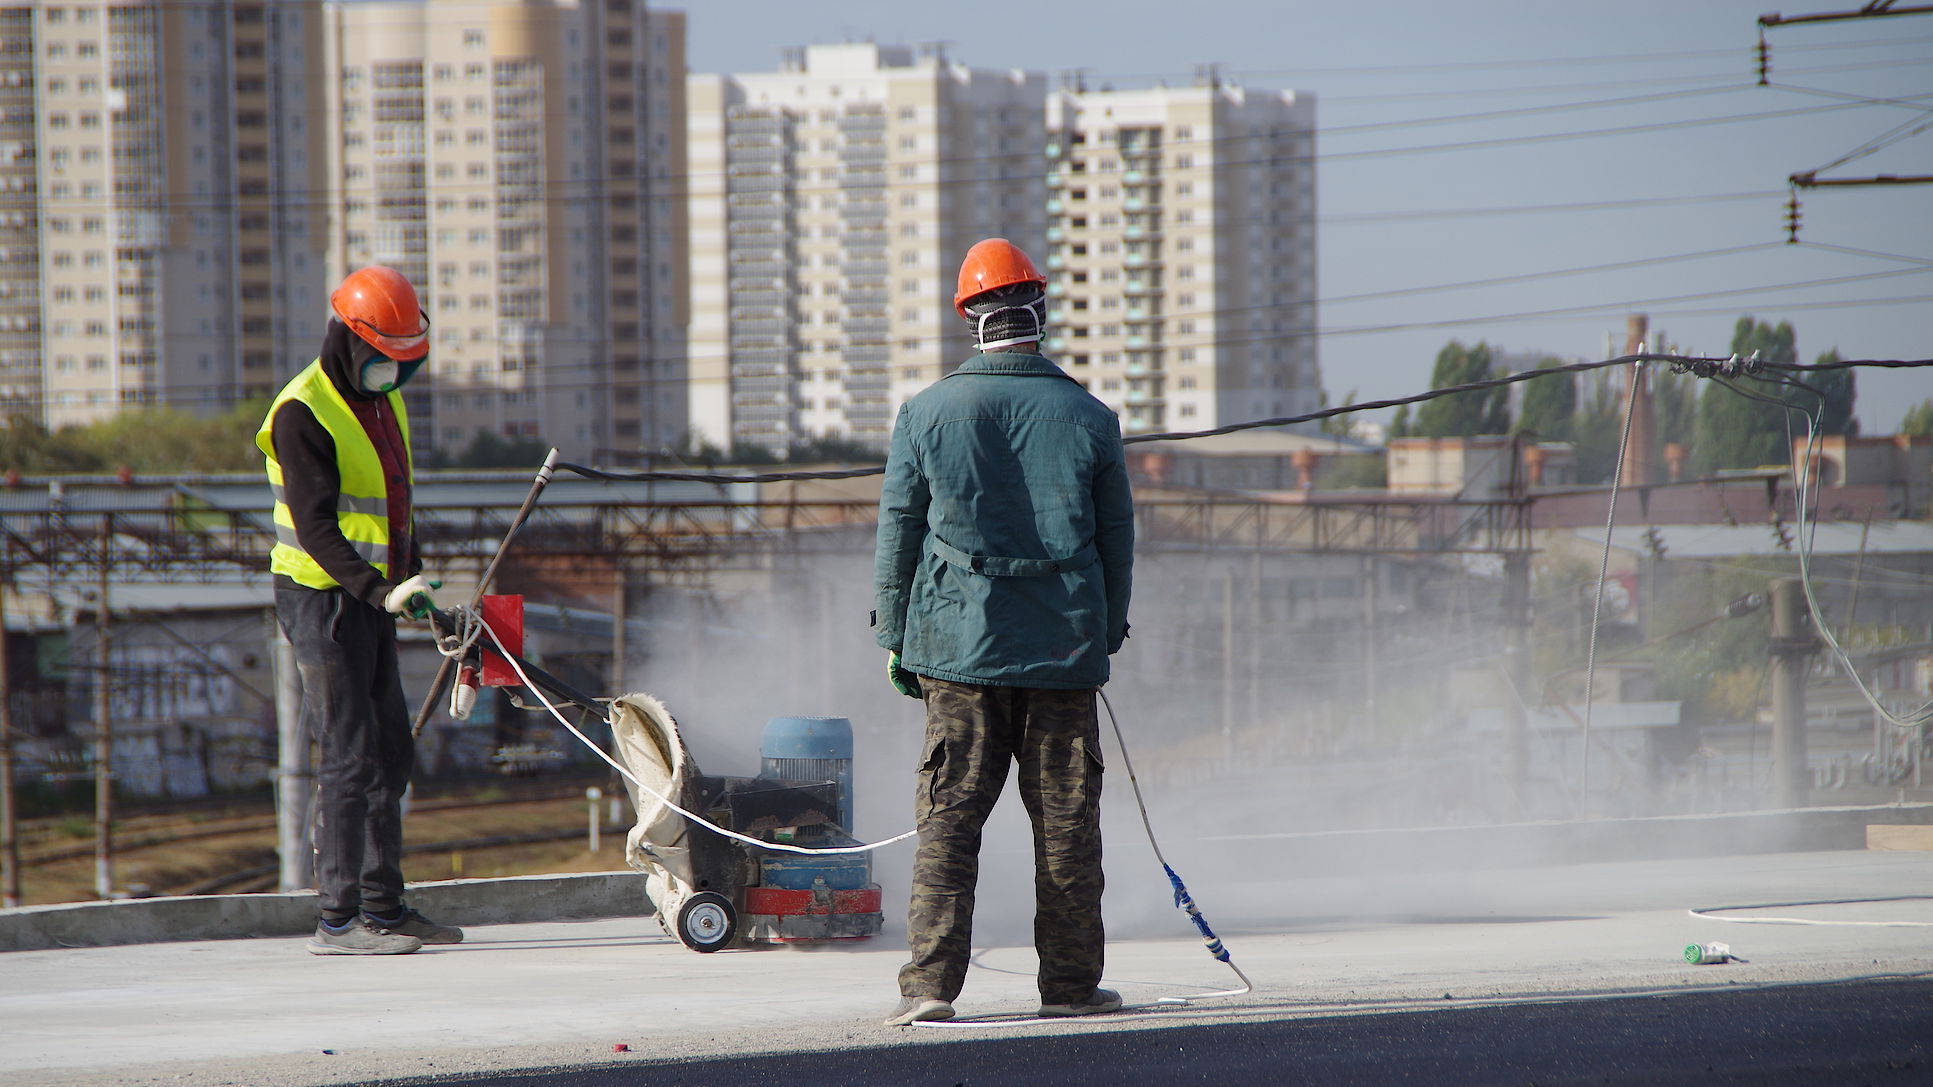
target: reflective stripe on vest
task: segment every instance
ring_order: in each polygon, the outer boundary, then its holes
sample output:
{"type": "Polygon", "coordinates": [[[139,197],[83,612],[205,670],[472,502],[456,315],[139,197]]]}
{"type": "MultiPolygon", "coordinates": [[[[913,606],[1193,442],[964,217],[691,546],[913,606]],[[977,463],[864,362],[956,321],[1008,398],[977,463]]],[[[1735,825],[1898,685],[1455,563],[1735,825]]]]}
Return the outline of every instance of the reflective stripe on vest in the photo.
{"type": "MultiPolygon", "coordinates": [[[[319,359],[290,381],[276,398],[255,438],[267,458],[267,472],[275,503],[273,515],[278,540],[271,552],[271,570],[310,588],[325,589],[339,585],[300,545],[283,487],[283,471],[273,449],[272,428],[275,412],[291,399],[303,403],[333,439],[340,482],[336,512],[339,529],[357,554],[387,579],[391,563],[387,484],[380,457],[362,424],[324,372],[319,359]]],[[[399,392],[388,395],[408,456],[411,451],[407,414],[399,392]]]]}

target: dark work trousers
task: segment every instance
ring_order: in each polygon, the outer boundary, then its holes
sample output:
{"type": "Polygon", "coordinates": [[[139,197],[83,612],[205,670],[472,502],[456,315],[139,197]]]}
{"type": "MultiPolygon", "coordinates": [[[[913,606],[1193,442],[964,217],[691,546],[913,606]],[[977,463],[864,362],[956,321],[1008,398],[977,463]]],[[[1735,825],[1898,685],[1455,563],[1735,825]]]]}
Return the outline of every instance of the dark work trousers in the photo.
{"type": "Polygon", "coordinates": [[[353,918],[360,911],[392,915],[403,899],[401,802],[413,767],[414,749],[410,716],[399,679],[395,617],[339,589],[315,590],[276,578],[277,617],[292,643],[301,680],[303,721],[321,751],[314,828],[319,913],[332,924],[353,918]]]}
{"type": "Polygon", "coordinates": [[[1103,881],[1099,810],[1102,776],[1095,691],[1005,687],[955,683],[921,676],[928,722],[916,797],[917,843],[907,930],[912,959],[899,973],[901,996],[953,1000],[960,994],[967,970],[983,826],[1003,788],[1011,763],[1019,764],[1018,788],[1033,827],[1035,863],[1035,944],[1040,960],[1038,982],[1042,1003],[1076,1003],[1096,989],[1103,971],[1104,939],[1101,911],[1103,881]]]}

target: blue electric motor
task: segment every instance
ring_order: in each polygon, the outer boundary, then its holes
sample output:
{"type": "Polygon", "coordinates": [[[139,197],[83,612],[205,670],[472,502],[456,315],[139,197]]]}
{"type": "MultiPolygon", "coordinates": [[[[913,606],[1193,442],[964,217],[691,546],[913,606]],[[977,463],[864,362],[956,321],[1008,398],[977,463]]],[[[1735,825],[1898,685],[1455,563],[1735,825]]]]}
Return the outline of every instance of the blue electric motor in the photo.
{"type": "Polygon", "coordinates": [[[854,754],[853,732],[850,720],[842,717],[785,716],[772,718],[764,730],[761,746],[762,765],[759,776],[766,779],[796,781],[831,781],[837,783],[839,794],[839,824],[850,834],[854,823],[851,767],[854,754]]]}
{"type": "MultiPolygon", "coordinates": [[[[760,851],[757,857],[758,883],[743,888],[739,932],[753,943],[863,938],[879,933],[883,922],[880,887],[872,881],[870,853],[812,854],[760,851]]],[[[761,779],[797,787],[832,782],[837,789],[838,830],[821,840],[830,845],[859,845],[850,833],[854,818],[852,767],[854,751],[852,723],[844,717],[787,716],[770,719],[761,740],[761,779]]]]}

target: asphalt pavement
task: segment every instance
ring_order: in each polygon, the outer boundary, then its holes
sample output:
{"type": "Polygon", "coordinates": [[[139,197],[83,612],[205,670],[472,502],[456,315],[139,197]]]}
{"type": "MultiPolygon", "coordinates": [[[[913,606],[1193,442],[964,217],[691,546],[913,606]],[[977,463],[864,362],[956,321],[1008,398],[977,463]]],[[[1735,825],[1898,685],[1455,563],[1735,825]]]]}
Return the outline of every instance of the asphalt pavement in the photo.
{"type": "Polygon", "coordinates": [[[955,1026],[883,1028],[904,946],[898,924],[869,942],[822,948],[691,953],[643,917],[473,926],[465,944],[394,958],[316,958],[294,936],[28,951],[0,955],[0,1084],[315,1084],[453,1082],[502,1084],[1119,1083],[1932,1083],[1933,854],[1841,851],[1430,872],[1388,870],[1311,878],[1261,868],[1190,884],[1255,989],[1236,996],[1205,996],[1240,984],[1204,951],[1155,879],[1110,887],[1108,980],[1130,1003],[1122,1013],[1072,1022],[1034,1020],[1033,953],[1024,943],[1025,897],[1010,878],[983,893],[983,936],[955,1026]],[[1693,966],[1682,957],[1686,944],[1724,941],[1742,961],[1693,966]]]}

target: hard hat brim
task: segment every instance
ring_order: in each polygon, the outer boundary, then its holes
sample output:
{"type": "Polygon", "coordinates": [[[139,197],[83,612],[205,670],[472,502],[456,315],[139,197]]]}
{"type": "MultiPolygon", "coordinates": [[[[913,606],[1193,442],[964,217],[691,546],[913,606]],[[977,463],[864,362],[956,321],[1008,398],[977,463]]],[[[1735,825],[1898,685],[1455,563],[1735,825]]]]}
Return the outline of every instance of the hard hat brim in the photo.
{"type": "Polygon", "coordinates": [[[399,361],[411,361],[425,357],[429,348],[429,322],[426,315],[421,315],[421,326],[414,332],[402,334],[389,334],[358,318],[347,322],[357,335],[380,350],[386,357],[399,361]]]}

